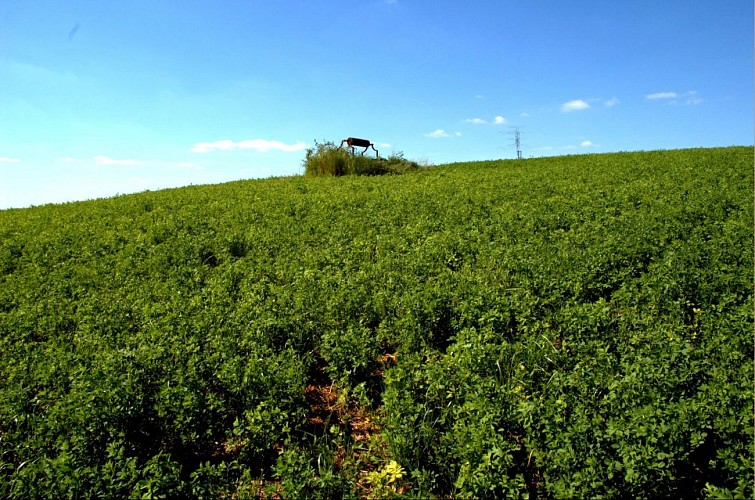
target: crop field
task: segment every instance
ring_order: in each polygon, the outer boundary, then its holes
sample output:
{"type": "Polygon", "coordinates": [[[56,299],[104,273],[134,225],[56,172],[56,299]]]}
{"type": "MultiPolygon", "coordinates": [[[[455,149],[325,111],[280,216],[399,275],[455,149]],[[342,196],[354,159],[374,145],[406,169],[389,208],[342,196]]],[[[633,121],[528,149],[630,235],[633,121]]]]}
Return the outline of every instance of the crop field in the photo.
{"type": "Polygon", "coordinates": [[[422,168],[401,175],[275,178],[158,191],[85,202],[0,211],[0,497],[423,498],[753,497],[753,392],[753,148],[731,147],[491,161],[422,168]]]}

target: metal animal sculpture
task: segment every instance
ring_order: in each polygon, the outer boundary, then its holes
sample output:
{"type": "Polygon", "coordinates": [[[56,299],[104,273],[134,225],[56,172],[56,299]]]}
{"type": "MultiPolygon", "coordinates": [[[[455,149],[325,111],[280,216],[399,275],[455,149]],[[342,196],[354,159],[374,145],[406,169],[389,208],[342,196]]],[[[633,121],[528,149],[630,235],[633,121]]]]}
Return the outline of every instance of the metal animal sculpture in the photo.
{"type": "Polygon", "coordinates": [[[350,137],[340,142],[341,143],[340,147],[343,148],[345,142],[350,149],[353,155],[355,152],[355,147],[365,148],[361,153],[362,157],[366,151],[370,148],[374,150],[376,154],[376,158],[379,158],[379,152],[369,140],[350,137]]]}

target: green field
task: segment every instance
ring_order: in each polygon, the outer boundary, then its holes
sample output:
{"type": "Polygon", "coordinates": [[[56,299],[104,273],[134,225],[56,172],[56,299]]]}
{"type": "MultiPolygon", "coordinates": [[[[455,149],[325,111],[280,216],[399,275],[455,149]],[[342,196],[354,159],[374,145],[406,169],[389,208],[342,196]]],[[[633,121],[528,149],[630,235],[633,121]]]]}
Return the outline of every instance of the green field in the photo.
{"type": "Polygon", "coordinates": [[[403,175],[280,178],[166,190],[85,202],[0,212],[0,497],[73,497],[334,498],[345,497],[532,498],[753,496],[753,148],[731,147],[478,162],[424,168],[403,175]]]}

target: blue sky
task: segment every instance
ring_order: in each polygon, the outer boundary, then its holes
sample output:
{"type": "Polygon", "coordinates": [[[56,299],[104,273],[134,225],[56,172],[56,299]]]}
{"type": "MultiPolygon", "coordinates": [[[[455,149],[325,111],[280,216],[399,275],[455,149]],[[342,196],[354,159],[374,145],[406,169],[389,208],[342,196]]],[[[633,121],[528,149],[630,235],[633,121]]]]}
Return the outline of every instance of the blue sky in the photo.
{"type": "Polygon", "coordinates": [[[524,157],[619,151],[753,144],[753,4],[752,0],[580,1],[368,0],[362,1],[58,0],[0,1],[0,209],[102,197],[161,188],[300,173],[305,148],[323,140],[337,142],[349,136],[369,138],[384,155],[401,150],[407,158],[434,163],[516,157],[512,131],[520,128],[524,157]]]}

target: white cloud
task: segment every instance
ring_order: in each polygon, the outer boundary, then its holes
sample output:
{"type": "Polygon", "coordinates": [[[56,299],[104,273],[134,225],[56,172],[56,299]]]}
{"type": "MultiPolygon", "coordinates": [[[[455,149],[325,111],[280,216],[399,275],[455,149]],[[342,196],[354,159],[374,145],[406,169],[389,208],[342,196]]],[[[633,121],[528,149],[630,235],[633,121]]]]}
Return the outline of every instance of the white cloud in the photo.
{"type": "Polygon", "coordinates": [[[586,101],[579,99],[575,100],[569,101],[561,105],[561,112],[568,112],[572,111],[588,109],[590,106],[586,101]]]}
{"type": "Polygon", "coordinates": [[[21,161],[20,159],[16,158],[0,157],[0,163],[20,163],[21,161]]]}
{"type": "Polygon", "coordinates": [[[582,141],[580,145],[582,147],[589,147],[593,146],[593,143],[591,141],[587,140],[583,141],[582,141]]]}
{"type": "Polygon", "coordinates": [[[646,95],[646,99],[652,100],[667,99],[673,99],[677,98],[677,93],[675,92],[657,92],[659,93],[654,93],[646,95]]]}
{"type": "Polygon", "coordinates": [[[506,119],[503,116],[499,115],[493,118],[492,122],[489,122],[486,120],[478,117],[474,118],[466,119],[464,122],[476,125],[484,125],[490,123],[494,124],[499,125],[506,123],[506,119]]]}
{"type": "Polygon", "coordinates": [[[530,114],[526,112],[522,112],[520,115],[521,117],[525,117],[525,118],[530,116],[530,114]]]}
{"type": "Polygon", "coordinates": [[[610,99],[605,101],[604,100],[604,105],[609,108],[614,106],[620,103],[621,102],[618,98],[614,97],[610,99]]]}
{"type": "Polygon", "coordinates": [[[143,165],[146,163],[143,161],[130,159],[124,160],[116,160],[106,156],[98,156],[94,158],[98,165],[109,166],[114,166],[112,165],[121,166],[136,166],[143,165]]]}
{"type": "Polygon", "coordinates": [[[306,149],[307,145],[301,141],[290,145],[280,141],[271,141],[263,139],[252,139],[250,140],[244,140],[236,142],[229,140],[223,140],[212,142],[205,142],[197,143],[192,146],[191,151],[197,153],[205,153],[217,150],[251,149],[260,152],[266,152],[270,150],[276,150],[286,152],[291,152],[300,151],[306,149]]]}
{"type": "Polygon", "coordinates": [[[675,92],[662,92],[647,94],[645,97],[650,100],[664,100],[666,104],[673,105],[678,104],[680,99],[684,99],[684,104],[689,105],[698,105],[705,101],[699,96],[697,91],[689,91],[682,94],[675,92]]]}
{"type": "Polygon", "coordinates": [[[426,137],[437,138],[442,138],[451,136],[444,130],[442,129],[436,129],[435,131],[428,133],[425,134],[426,137]]]}
{"type": "Polygon", "coordinates": [[[454,135],[457,137],[461,137],[462,135],[462,133],[457,131],[456,133],[455,131],[454,135]]]}

